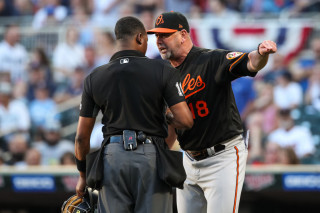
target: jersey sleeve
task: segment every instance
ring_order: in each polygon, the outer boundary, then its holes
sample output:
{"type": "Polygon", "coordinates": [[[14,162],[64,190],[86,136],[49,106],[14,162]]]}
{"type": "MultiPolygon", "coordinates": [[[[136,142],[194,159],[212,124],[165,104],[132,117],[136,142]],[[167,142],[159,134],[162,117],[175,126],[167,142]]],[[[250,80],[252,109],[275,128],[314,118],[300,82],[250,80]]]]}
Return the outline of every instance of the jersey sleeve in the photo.
{"type": "Polygon", "coordinates": [[[165,65],[163,71],[163,82],[162,82],[164,86],[164,98],[168,105],[170,107],[185,100],[184,94],[182,88],[181,89],[180,75],[180,71],[174,68],[169,65],[165,65]]]}
{"type": "Polygon", "coordinates": [[[220,55],[220,64],[217,75],[221,76],[225,76],[227,79],[232,80],[244,76],[249,76],[253,77],[256,76],[257,72],[250,72],[247,67],[248,59],[248,53],[238,52],[234,52],[225,50],[221,50],[220,55]]]}
{"type": "Polygon", "coordinates": [[[84,87],[81,100],[80,107],[80,116],[84,117],[88,117],[92,118],[96,117],[99,111],[99,106],[97,105],[96,104],[93,98],[91,84],[90,79],[90,75],[85,79],[84,83],[84,87]]]}

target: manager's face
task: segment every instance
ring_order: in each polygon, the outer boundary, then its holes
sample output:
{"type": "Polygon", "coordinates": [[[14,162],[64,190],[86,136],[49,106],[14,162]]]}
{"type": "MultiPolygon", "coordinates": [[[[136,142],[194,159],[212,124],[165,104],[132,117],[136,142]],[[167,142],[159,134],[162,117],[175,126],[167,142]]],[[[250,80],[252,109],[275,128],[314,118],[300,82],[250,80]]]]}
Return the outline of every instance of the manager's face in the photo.
{"type": "Polygon", "coordinates": [[[161,55],[162,59],[169,60],[179,57],[178,55],[178,51],[181,46],[181,31],[176,31],[178,32],[170,33],[155,33],[155,35],[157,39],[157,46],[161,55]]]}

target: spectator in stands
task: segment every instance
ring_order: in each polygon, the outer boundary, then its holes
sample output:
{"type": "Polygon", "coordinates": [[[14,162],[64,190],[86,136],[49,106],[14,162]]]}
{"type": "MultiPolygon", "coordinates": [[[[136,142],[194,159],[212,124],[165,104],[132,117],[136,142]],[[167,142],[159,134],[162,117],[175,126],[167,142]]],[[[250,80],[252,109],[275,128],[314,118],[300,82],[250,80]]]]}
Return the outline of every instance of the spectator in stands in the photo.
{"type": "Polygon", "coordinates": [[[203,13],[207,11],[208,4],[208,0],[194,0],[192,1],[195,6],[196,4],[196,7],[200,8],[201,13],[203,13]]]}
{"type": "Polygon", "coordinates": [[[19,43],[20,37],[20,28],[16,25],[8,25],[5,30],[4,35],[4,40],[0,44],[0,73],[5,72],[9,73],[11,81],[15,83],[19,81],[25,81],[26,79],[27,73],[26,69],[29,58],[28,59],[28,54],[24,46],[19,43]]]}
{"type": "Polygon", "coordinates": [[[282,164],[299,164],[300,162],[293,148],[291,147],[283,147],[280,149],[279,158],[279,163],[282,164]]]}
{"type": "Polygon", "coordinates": [[[8,143],[8,150],[10,157],[6,163],[8,165],[20,166],[25,164],[24,160],[25,156],[26,153],[29,148],[28,142],[26,136],[18,133],[18,134],[13,134],[8,143]]]}
{"type": "Polygon", "coordinates": [[[279,74],[280,73],[288,70],[284,62],[285,57],[279,53],[274,54],[276,55],[272,55],[272,61],[270,69],[265,72],[260,73],[264,75],[262,75],[262,80],[267,83],[274,85],[276,84],[276,79],[279,74]]]}
{"type": "MultiPolygon", "coordinates": [[[[194,7],[199,8],[199,11],[202,12],[202,8],[200,8],[200,6],[195,4],[196,1],[194,0],[164,0],[163,2],[165,11],[172,11],[179,12],[185,14],[191,13],[190,12],[191,8],[194,7]]],[[[200,1],[205,2],[207,1],[200,0],[200,1]]],[[[147,27],[146,27],[146,29],[152,29],[147,27]]],[[[153,25],[152,28],[154,27],[153,25]]],[[[148,42],[149,44],[149,41],[148,42]]]]}
{"type": "Polygon", "coordinates": [[[233,21],[238,21],[240,17],[240,16],[237,11],[227,8],[225,0],[208,0],[209,8],[207,12],[205,14],[205,18],[210,19],[211,23],[213,21],[219,22],[223,20],[228,20],[228,22],[233,21]]]}
{"type": "Polygon", "coordinates": [[[63,155],[68,152],[74,152],[74,145],[72,141],[66,140],[62,138],[61,137],[60,130],[61,132],[61,127],[59,123],[54,121],[48,121],[45,126],[44,129],[44,137],[43,141],[35,143],[34,144],[34,148],[38,150],[42,155],[42,159],[41,164],[44,165],[58,165],[60,164],[60,160],[63,155]]]}
{"type": "Polygon", "coordinates": [[[95,46],[89,46],[85,47],[85,65],[83,66],[85,70],[85,74],[87,75],[91,73],[92,70],[98,66],[97,58],[96,55],[97,55],[96,50],[94,47],[95,46]]]}
{"type": "MultiPolygon", "coordinates": [[[[150,58],[155,58],[160,57],[158,49],[156,40],[156,36],[152,34],[148,34],[148,45],[147,49],[146,56],[150,58]]],[[[140,19],[144,25],[146,29],[152,29],[154,26],[154,12],[149,10],[144,10],[144,11],[140,13],[140,19]]]]}
{"type": "Polygon", "coordinates": [[[133,7],[135,8],[134,13],[136,14],[140,14],[145,11],[149,11],[154,12],[161,10],[164,10],[164,5],[165,1],[163,0],[134,0],[133,3],[133,7]]]}
{"type": "MultiPolygon", "coordinates": [[[[96,30],[93,24],[90,19],[90,14],[89,9],[85,6],[81,4],[73,7],[72,8],[72,13],[70,19],[66,22],[65,22],[68,26],[72,26],[76,27],[79,31],[79,44],[83,45],[84,46],[93,45],[94,41],[94,34],[96,30]]],[[[82,1],[77,1],[79,2],[81,2],[82,1]]],[[[77,2],[76,1],[72,1],[75,2],[77,2]]]]}
{"type": "Polygon", "coordinates": [[[27,93],[26,95],[28,100],[31,101],[35,98],[34,96],[34,92],[35,88],[39,85],[46,85],[49,89],[49,96],[52,97],[55,90],[55,86],[53,80],[52,68],[51,67],[50,61],[45,52],[43,48],[38,47],[34,49],[31,53],[31,59],[28,68],[29,68],[28,77],[27,89],[27,93]]]}
{"type": "Polygon", "coordinates": [[[279,128],[270,133],[269,138],[268,136],[268,141],[273,142],[278,144],[282,147],[289,147],[293,148],[297,156],[301,160],[305,158],[309,158],[313,154],[315,150],[315,146],[313,140],[312,135],[310,131],[307,127],[295,125],[294,121],[291,116],[291,110],[287,109],[283,109],[279,111],[278,120],[279,118],[279,128]]]}
{"type": "Polygon", "coordinates": [[[309,77],[309,81],[308,88],[306,94],[306,104],[311,105],[316,109],[319,111],[320,111],[320,62],[313,67],[313,71],[311,76],[309,77]]]}
{"type": "MultiPolygon", "coordinates": [[[[128,2],[124,3],[120,5],[118,17],[122,17],[135,15],[134,8],[132,5],[132,3],[126,3],[128,2]]],[[[113,28],[112,26],[111,28],[113,28]]]]}
{"type": "Polygon", "coordinates": [[[114,54],[115,50],[115,40],[112,33],[110,32],[101,31],[96,34],[96,36],[97,36],[95,40],[96,40],[95,44],[95,48],[97,52],[97,64],[99,65],[103,65],[109,62],[110,59],[113,54],[114,54]]]}
{"type": "Polygon", "coordinates": [[[313,38],[311,42],[311,46],[313,54],[314,64],[319,63],[320,63],[320,37],[316,37],[314,38],[313,38]]]}
{"type": "Polygon", "coordinates": [[[77,67],[74,72],[74,74],[71,80],[71,84],[69,84],[67,89],[66,92],[67,97],[70,98],[74,97],[79,96],[82,94],[83,88],[83,82],[85,77],[86,77],[84,68],[82,67],[77,67]]]}
{"type": "Polygon", "coordinates": [[[290,4],[290,0],[277,1],[271,0],[244,0],[242,4],[242,11],[246,13],[253,13],[257,15],[262,15],[266,13],[269,14],[279,14],[279,13],[282,9],[287,7],[290,4]]]}
{"type": "Polygon", "coordinates": [[[84,47],[78,43],[79,34],[78,30],[74,27],[69,26],[66,31],[66,41],[58,44],[54,51],[53,56],[54,79],[57,84],[58,89],[65,88],[69,82],[74,71],[76,67],[83,66],[85,62],[84,53],[84,47]]]}
{"type": "Polygon", "coordinates": [[[12,99],[12,85],[8,82],[0,82],[0,137],[2,137],[4,141],[8,141],[9,137],[13,134],[18,132],[28,134],[31,125],[29,112],[27,107],[23,101],[12,99]]]}
{"type": "Polygon", "coordinates": [[[46,84],[38,84],[34,90],[35,94],[35,99],[30,102],[29,107],[30,114],[32,123],[32,130],[34,139],[38,138],[39,134],[40,136],[45,125],[48,120],[59,120],[59,116],[57,110],[57,105],[54,101],[54,100],[49,97],[49,90],[46,84]]]}
{"type": "Polygon", "coordinates": [[[262,82],[255,82],[256,84],[257,97],[254,101],[253,105],[254,111],[249,114],[246,121],[247,128],[250,130],[250,146],[249,144],[250,149],[248,159],[248,163],[262,156],[263,147],[268,134],[277,128],[277,108],[273,101],[273,86],[270,84],[262,82]]]}
{"type": "Polygon", "coordinates": [[[189,14],[189,18],[197,20],[201,20],[202,16],[201,8],[197,5],[193,4],[189,7],[190,9],[188,10],[190,10],[189,14]]]}
{"type": "Polygon", "coordinates": [[[76,165],[74,152],[65,152],[60,159],[60,165],[76,165]]]}
{"type": "Polygon", "coordinates": [[[34,100],[36,92],[35,93],[36,88],[41,87],[47,87],[48,89],[50,99],[53,95],[55,90],[55,86],[53,82],[49,79],[47,78],[47,74],[45,68],[46,67],[40,66],[37,64],[35,64],[31,66],[29,72],[29,80],[27,86],[27,92],[26,97],[27,95],[27,100],[30,102],[34,100]]]}
{"type": "Polygon", "coordinates": [[[255,112],[261,115],[261,121],[260,119],[263,137],[264,137],[277,128],[277,107],[274,102],[273,93],[274,88],[271,84],[267,83],[260,82],[260,84],[257,84],[257,88],[258,94],[257,98],[254,101],[254,106],[255,112]]]}
{"type": "Polygon", "coordinates": [[[77,26],[77,27],[79,30],[79,43],[84,46],[93,45],[94,41],[94,34],[96,30],[95,29],[92,24],[90,20],[90,17],[83,8],[79,8],[75,10],[72,18],[72,22],[73,26],[77,26]]]}
{"type": "Polygon", "coordinates": [[[310,44],[310,48],[306,49],[306,54],[300,56],[290,67],[291,72],[295,81],[299,82],[302,87],[303,87],[303,91],[306,91],[309,82],[308,80],[309,78],[312,74],[314,67],[317,63],[320,63],[320,37],[315,37],[311,39],[310,44]]]}
{"type": "Polygon", "coordinates": [[[36,149],[34,148],[30,148],[30,150],[29,148],[25,154],[25,158],[24,159],[26,166],[36,166],[41,165],[41,160],[42,156],[40,152],[36,149]]]}
{"type": "Polygon", "coordinates": [[[91,0],[68,0],[70,3],[68,8],[69,10],[68,14],[72,16],[76,13],[75,11],[82,8],[89,17],[92,13],[93,7],[93,1],[91,0]]]}
{"type": "Polygon", "coordinates": [[[5,160],[4,153],[0,148],[0,167],[5,164],[5,160]]]}
{"type": "Polygon", "coordinates": [[[0,16],[6,17],[15,15],[16,13],[16,11],[14,7],[13,2],[12,0],[0,0],[0,16]]]}
{"type": "Polygon", "coordinates": [[[232,89],[234,93],[234,95],[239,112],[243,121],[245,121],[248,115],[252,112],[253,108],[253,105],[256,94],[255,93],[254,86],[254,82],[252,78],[246,77],[244,78],[239,78],[233,81],[232,84],[232,89]]]}
{"type": "Polygon", "coordinates": [[[281,16],[286,17],[292,18],[295,17],[305,17],[308,15],[315,15],[319,13],[320,11],[320,2],[316,0],[293,0],[289,7],[288,7],[282,11],[281,16]]]}
{"type": "Polygon", "coordinates": [[[83,88],[83,82],[86,76],[86,74],[84,68],[80,67],[77,67],[75,70],[73,75],[71,79],[71,83],[67,86],[66,90],[60,91],[59,91],[54,95],[54,99],[57,104],[61,103],[74,97],[79,96],[82,94],[83,88]]]}
{"type": "Polygon", "coordinates": [[[34,14],[33,7],[31,0],[13,0],[14,3],[15,13],[16,16],[32,16],[34,14]]]}
{"type": "Polygon", "coordinates": [[[280,161],[280,153],[281,148],[279,144],[271,142],[268,142],[265,147],[264,152],[264,157],[263,162],[266,164],[278,164],[280,161]]]}
{"type": "Polygon", "coordinates": [[[231,9],[236,11],[240,11],[240,7],[242,6],[242,0],[225,0],[226,2],[227,7],[231,9]]]}
{"type": "Polygon", "coordinates": [[[27,83],[25,82],[18,82],[14,85],[12,93],[12,98],[16,100],[20,101],[26,104],[27,106],[28,104],[28,102],[26,97],[27,89],[27,83]]]}
{"type": "Polygon", "coordinates": [[[124,5],[126,1],[124,0],[93,0],[93,4],[92,19],[93,23],[98,26],[113,27],[114,27],[116,21],[119,17],[121,5],[124,5]]]}
{"type": "Polygon", "coordinates": [[[60,5],[60,0],[44,0],[44,3],[42,7],[35,13],[32,24],[33,28],[38,29],[45,27],[61,24],[62,21],[66,19],[68,12],[67,8],[64,6],[60,5]]]}
{"type": "Polygon", "coordinates": [[[43,69],[45,72],[45,79],[47,82],[51,82],[53,81],[53,77],[51,65],[50,60],[47,55],[45,51],[42,47],[38,47],[34,49],[33,50],[31,53],[31,58],[29,64],[29,69],[31,69],[35,67],[39,67],[43,69]]]}
{"type": "Polygon", "coordinates": [[[282,147],[278,144],[273,142],[270,142],[266,143],[265,148],[263,152],[264,157],[253,162],[253,164],[282,164],[287,165],[300,164],[299,160],[292,147],[282,147]]]}
{"type": "Polygon", "coordinates": [[[294,109],[296,108],[303,103],[303,94],[302,87],[297,83],[293,81],[292,82],[292,77],[291,73],[287,71],[284,71],[278,74],[276,81],[276,84],[274,88],[274,102],[278,108],[283,109],[294,109]]]}

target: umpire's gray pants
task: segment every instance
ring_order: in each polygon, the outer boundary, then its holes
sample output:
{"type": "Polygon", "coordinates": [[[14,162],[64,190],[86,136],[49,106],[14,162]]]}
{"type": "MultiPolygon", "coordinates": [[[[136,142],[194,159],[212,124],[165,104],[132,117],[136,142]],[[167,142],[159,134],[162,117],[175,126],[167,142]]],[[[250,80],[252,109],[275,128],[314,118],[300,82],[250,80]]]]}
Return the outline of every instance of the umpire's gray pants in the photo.
{"type": "Polygon", "coordinates": [[[122,143],[111,143],[106,146],[104,154],[104,181],[102,189],[100,190],[98,202],[98,212],[103,213],[172,213],[172,188],[159,179],[156,167],[156,150],[154,144],[139,144],[137,149],[133,151],[125,151],[122,143]]]}

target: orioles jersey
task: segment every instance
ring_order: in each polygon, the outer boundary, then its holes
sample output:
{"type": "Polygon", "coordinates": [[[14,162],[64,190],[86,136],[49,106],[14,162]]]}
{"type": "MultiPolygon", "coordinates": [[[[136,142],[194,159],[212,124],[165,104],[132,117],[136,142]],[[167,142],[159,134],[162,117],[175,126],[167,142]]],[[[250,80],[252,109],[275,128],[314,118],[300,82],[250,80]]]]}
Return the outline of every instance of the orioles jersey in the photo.
{"type": "Polygon", "coordinates": [[[232,81],[242,76],[255,76],[256,72],[250,72],[247,68],[248,54],[240,52],[233,52],[225,50],[212,50],[195,47],[193,47],[182,64],[176,67],[181,73],[181,87],[184,93],[188,105],[193,115],[194,124],[191,130],[177,130],[179,144],[183,150],[200,150],[211,147],[217,144],[227,140],[243,132],[242,123],[235,101],[231,85],[232,81]]]}

